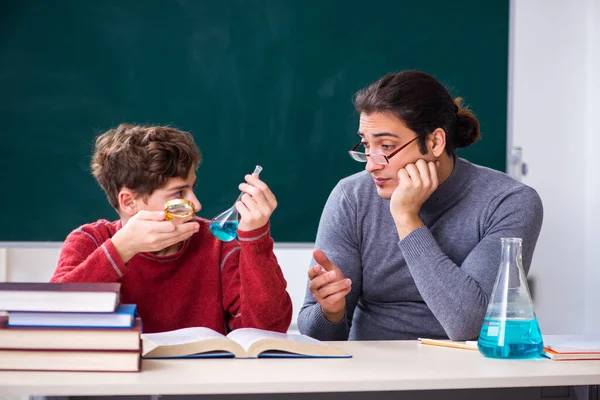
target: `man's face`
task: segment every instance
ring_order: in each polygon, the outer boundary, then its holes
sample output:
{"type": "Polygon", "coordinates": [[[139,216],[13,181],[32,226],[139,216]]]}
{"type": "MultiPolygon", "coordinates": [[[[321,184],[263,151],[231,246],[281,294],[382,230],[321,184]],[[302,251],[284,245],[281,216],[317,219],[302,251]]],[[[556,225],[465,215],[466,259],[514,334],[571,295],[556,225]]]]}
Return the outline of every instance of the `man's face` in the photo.
{"type": "Polygon", "coordinates": [[[170,200],[177,199],[183,199],[188,200],[194,204],[196,212],[200,212],[201,205],[194,193],[194,188],[196,181],[196,174],[192,169],[185,180],[178,177],[168,179],[164,186],[154,191],[154,192],[138,205],[137,210],[162,211],[165,207],[165,203],[170,200]]]}
{"type": "MultiPolygon", "coordinates": [[[[382,154],[387,156],[416,137],[416,133],[406,127],[402,121],[391,113],[376,113],[369,114],[361,113],[360,117],[359,134],[361,136],[365,153],[382,154]]],[[[428,160],[434,158],[421,154],[417,141],[414,141],[392,157],[387,165],[381,165],[372,161],[371,157],[367,157],[366,170],[372,175],[379,196],[385,199],[390,199],[394,190],[398,184],[398,171],[409,163],[413,163],[422,158],[428,160]]],[[[363,151],[359,147],[358,151],[363,151]]]]}

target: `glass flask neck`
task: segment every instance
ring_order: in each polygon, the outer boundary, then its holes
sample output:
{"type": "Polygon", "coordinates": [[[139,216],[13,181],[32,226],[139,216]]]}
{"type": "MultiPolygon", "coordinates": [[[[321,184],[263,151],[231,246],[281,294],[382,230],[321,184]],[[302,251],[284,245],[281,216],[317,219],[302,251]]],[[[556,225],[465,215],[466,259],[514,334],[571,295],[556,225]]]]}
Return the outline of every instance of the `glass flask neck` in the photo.
{"type": "Polygon", "coordinates": [[[522,261],[522,238],[502,238],[501,241],[502,243],[501,260],[502,263],[510,263],[516,261],[520,264],[522,261]]]}

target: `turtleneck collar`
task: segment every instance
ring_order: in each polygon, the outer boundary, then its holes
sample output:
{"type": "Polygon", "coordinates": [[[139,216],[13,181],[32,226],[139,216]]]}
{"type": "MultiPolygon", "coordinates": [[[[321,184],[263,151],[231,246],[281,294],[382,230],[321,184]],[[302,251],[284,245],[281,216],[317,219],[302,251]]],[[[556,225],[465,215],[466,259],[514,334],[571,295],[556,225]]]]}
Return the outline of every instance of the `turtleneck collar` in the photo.
{"type": "Polygon", "coordinates": [[[470,179],[469,166],[467,161],[456,156],[454,156],[454,167],[448,179],[440,185],[438,187],[427,200],[423,205],[422,209],[438,208],[439,205],[443,204],[456,195],[461,192],[470,179]]]}

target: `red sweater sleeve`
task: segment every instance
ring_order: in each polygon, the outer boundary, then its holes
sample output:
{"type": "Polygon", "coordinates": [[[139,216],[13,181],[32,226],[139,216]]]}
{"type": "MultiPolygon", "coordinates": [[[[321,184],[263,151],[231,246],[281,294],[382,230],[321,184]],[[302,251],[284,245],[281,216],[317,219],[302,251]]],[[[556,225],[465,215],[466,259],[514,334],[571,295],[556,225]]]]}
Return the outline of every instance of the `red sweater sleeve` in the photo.
{"type": "Polygon", "coordinates": [[[226,243],[222,247],[221,262],[222,271],[221,276],[223,292],[223,304],[229,329],[233,329],[249,327],[282,332],[286,332],[291,322],[292,314],[292,302],[286,290],[286,282],[277,260],[273,252],[273,241],[270,235],[269,224],[261,228],[249,232],[238,231],[239,243],[235,241],[226,243]]]}
{"type": "Polygon", "coordinates": [[[51,278],[51,282],[116,282],[126,273],[127,269],[112,242],[110,238],[106,238],[104,241],[90,229],[83,227],[72,232],[66,239],[63,245],[59,259],[57,268],[51,278]]]}

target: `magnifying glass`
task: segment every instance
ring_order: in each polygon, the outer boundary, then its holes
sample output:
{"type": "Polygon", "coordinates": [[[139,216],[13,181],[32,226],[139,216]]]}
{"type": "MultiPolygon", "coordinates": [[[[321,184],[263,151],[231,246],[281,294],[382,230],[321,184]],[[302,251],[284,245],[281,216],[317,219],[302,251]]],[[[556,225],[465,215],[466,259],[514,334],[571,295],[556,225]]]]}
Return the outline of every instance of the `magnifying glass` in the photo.
{"type": "Polygon", "coordinates": [[[178,218],[185,218],[193,215],[196,211],[193,203],[187,200],[183,199],[176,199],[170,200],[165,204],[165,220],[170,220],[178,218]]]}

